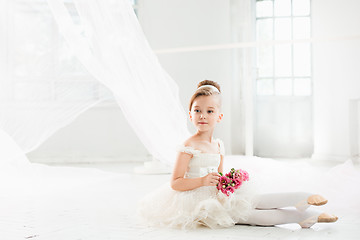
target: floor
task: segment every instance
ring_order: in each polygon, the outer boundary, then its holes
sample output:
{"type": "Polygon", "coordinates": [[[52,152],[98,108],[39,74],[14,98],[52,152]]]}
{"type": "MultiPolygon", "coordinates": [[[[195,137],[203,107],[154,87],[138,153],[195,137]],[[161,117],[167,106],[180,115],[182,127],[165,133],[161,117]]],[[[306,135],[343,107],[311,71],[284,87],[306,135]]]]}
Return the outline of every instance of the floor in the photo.
{"type": "MultiPolygon", "coordinates": [[[[227,239],[342,239],[359,239],[360,233],[360,221],[358,212],[347,215],[341,211],[339,222],[328,224],[324,223],[316,224],[311,229],[302,229],[296,224],[291,224],[272,227],[259,227],[239,225],[225,229],[212,229],[204,228],[188,231],[172,229],[164,229],[150,228],[140,224],[135,213],[137,200],[157,186],[169,180],[170,175],[166,174],[156,175],[138,175],[133,173],[134,167],[141,166],[141,163],[106,163],[102,164],[72,164],[49,166],[34,164],[31,177],[18,180],[10,187],[1,191],[0,222],[0,239],[9,240],[17,239],[76,240],[137,239],[227,239]]],[[[327,172],[334,164],[318,164],[312,167],[320,172],[327,172]]],[[[295,161],[287,160],[280,160],[279,166],[285,165],[300,169],[295,161]]]]}

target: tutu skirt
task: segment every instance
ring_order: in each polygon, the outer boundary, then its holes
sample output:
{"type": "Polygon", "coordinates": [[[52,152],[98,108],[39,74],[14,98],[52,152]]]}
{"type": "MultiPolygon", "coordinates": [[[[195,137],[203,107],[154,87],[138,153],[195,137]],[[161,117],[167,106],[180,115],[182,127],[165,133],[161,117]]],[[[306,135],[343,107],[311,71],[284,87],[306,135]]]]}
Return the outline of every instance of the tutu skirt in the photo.
{"type": "Polygon", "coordinates": [[[229,227],[234,225],[241,219],[246,220],[249,216],[256,203],[254,201],[255,192],[250,182],[244,182],[242,186],[231,195],[227,196],[220,192],[213,186],[206,186],[188,191],[176,191],[171,188],[169,183],[165,184],[139,201],[138,206],[138,213],[149,226],[158,227],[166,227],[186,229],[193,229],[202,226],[213,228],[229,227]]]}

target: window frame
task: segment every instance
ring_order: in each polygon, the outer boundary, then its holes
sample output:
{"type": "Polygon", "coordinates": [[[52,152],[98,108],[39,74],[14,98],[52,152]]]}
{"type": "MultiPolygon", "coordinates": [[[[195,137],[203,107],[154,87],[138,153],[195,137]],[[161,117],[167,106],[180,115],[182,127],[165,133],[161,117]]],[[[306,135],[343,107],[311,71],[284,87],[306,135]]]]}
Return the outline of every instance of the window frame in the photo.
{"type": "Polygon", "coordinates": [[[301,76],[294,73],[295,69],[294,48],[294,45],[298,43],[291,42],[295,40],[294,37],[294,19],[299,18],[308,18],[310,27],[309,32],[309,40],[310,40],[312,36],[312,23],[311,4],[311,0],[309,0],[309,14],[303,15],[294,15],[293,10],[293,0],[290,0],[290,4],[291,10],[290,15],[286,16],[275,16],[275,0],[254,0],[255,12],[254,10],[255,26],[255,37],[258,42],[258,20],[272,19],[272,39],[270,40],[276,43],[272,45],[272,58],[271,62],[272,68],[272,75],[268,76],[259,76],[259,56],[258,52],[255,53],[256,57],[256,61],[255,62],[256,66],[255,89],[255,95],[263,97],[271,96],[284,97],[307,97],[312,96],[313,92],[313,51],[313,47],[310,41],[309,42],[309,58],[310,64],[309,75],[305,75],[301,76]],[[275,40],[275,24],[276,19],[290,19],[291,23],[291,39],[289,39],[291,51],[291,75],[283,76],[278,76],[275,69],[276,61],[276,54],[275,47],[278,43],[275,41],[284,41],[282,40],[275,40]],[[309,94],[299,95],[295,94],[295,79],[310,79],[310,90],[309,94]],[[276,83],[277,79],[291,79],[291,94],[285,95],[277,94],[276,89],[276,83]],[[265,1],[272,2],[272,16],[268,16],[260,17],[257,16],[257,2],[261,1],[265,1]],[[259,93],[258,87],[258,81],[269,79],[273,80],[272,81],[272,94],[263,94],[259,93]]]}

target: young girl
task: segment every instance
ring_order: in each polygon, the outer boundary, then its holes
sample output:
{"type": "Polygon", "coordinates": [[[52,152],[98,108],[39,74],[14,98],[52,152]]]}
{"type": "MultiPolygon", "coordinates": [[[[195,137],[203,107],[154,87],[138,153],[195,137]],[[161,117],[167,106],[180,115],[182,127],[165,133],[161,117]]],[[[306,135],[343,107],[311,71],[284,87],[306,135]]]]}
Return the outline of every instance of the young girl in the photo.
{"type": "Polygon", "coordinates": [[[221,140],[212,138],[215,127],[223,118],[221,111],[221,93],[219,84],[212,81],[206,80],[199,83],[196,91],[190,100],[189,109],[189,116],[197,131],[194,135],[185,141],[183,145],[179,146],[177,157],[170,183],[153,192],[140,201],[139,214],[152,226],[162,226],[182,228],[195,228],[202,225],[212,228],[223,227],[228,227],[238,224],[269,226],[290,223],[298,223],[302,228],[307,228],[318,222],[334,222],[339,218],[335,216],[307,209],[311,205],[318,206],[328,203],[323,196],[303,192],[262,194],[255,194],[256,187],[251,184],[251,175],[249,182],[245,182],[229,197],[218,191],[216,187],[219,181],[219,172],[223,172],[224,146],[221,140]],[[281,208],[294,206],[294,209],[281,209],[281,208]]]}

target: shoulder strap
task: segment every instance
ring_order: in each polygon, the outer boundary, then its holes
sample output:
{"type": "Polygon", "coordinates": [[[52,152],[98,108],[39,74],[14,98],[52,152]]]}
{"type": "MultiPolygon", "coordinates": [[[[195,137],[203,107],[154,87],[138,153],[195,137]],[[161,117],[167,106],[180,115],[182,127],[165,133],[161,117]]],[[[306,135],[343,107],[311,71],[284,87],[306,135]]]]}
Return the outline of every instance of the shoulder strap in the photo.
{"type": "Polygon", "coordinates": [[[183,145],[179,145],[177,148],[178,153],[179,152],[183,152],[187,153],[191,155],[196,155],[202,152],[199,150],[197,150],[192,147],[183,145]]]}

